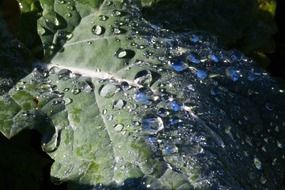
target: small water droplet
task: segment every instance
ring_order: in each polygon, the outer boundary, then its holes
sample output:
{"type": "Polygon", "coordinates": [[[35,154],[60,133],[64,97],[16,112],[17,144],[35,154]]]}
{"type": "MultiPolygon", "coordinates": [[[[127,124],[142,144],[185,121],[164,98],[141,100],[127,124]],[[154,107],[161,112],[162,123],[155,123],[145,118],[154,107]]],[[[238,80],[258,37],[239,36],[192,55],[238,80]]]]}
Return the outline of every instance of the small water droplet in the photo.
{"type": "Polygon", "coordinates": [[[71,92],[75,95],[79,94],[81,91],[80,89],[76,88],[72,89],[71,92]]]}
{"type": "Polygon", "coordinates": [[[225,72],[227,77],[231,79],[231,80],[235,82],[238,81],[240,76],[237,70],[232,67],[228,67],[225,72]]]}
{"type": "Polygon", "coordinates": [[[120,59],[129,58],[130,60],[133,56],[134,58],[135,53],[134,51],[125,49],[119,48],[116,53],[115,55],[120,59]]]}
{"type": "Polygon", "coordinates": [[[99,25],[96,25],[92,27],[92,33],[95,35],[101,35],[105,32],[105,28],[99,25]]]}
{"type": "Polygon", "coordinates": [[[68,80],[70,77],[71,71],[67,69],[61,69],[58,73],[58,79],[61,80],[68,80]]]}
{"type": "Polygon", "coordinates": [[[196,73],[196,75],[199,80],[203,80],[207,78],[208,75],[206,71],[202,70],[197,70],[196,73]]]}
{"type": "Polygon", "coordinates": [[[273,109],[273,105],[269,103],[267,103],[266,102],[265,107],[268,111],[272,111],[273,109]]]}
{"type": "Polygon", "coordinates": [[[117,93],[119,89],[116,85],[112,84],[105,84],[107,85],[103,85],[99,90],[99,95],[103,97],[108,98],[112,97],[115,93],[117,93]]]}
{"type": "Polygon", "coordinates": [[[121,88],[124,90],[122,91],[126,91],[130,89],[130,86],[128,82],[125,81],[121,83],[121,88]]]}
{"type": "Polygon", "coordinates": [[[255,156],[254,160],[254,164],[257,169],[260,170],[262,169],[262,165],[261,161],[257,158],[255,156]]]}
{"type": "Polygon", "coordinates": [[[177,72],[181,72],[185,71],[188,67],[187,66],[183,61],[179,60],[175,61],[175,62],[171,64],[171,67],[177,72]]]}
{"type": "Polygon", "coordinates": [[[150,105],[152,102],[150,98],[147,94],[145,90],[141,89],[140,89],[135,93],[134,98],[137,103],[146,105],[150,105]]]}
{"type": "Polygon", "coordinates": [[[122,124],[117,124],[114,126],[114,130],[117,131],[122,131],[124,127],[124,125],[122,124]]]}
{"type": "Polygon", "coordinates": [[[221,61],[220,60],[219,57],[215,54],[210,54],[209,57],[209,59],[213,62],[217,63],[221,61]]]}
{"type": "Polygon", "coordinates": [[[172,111],[177,112],[181,110],[182,109],[182,105],[179,103],[175,101],[171,101],[169,104],[171,110],[174,110],[172,111]]]}
{"type": "Polygon", "coordinates": [[[108,16],[102,15],[100,15],[99,18],[100,21],[104,21],[108,20],[108,16]]]}
{"type": "Polygon", "coordinates": [[[140,85],[145,85],[150,86],[150,85],[152,81],[152,75],[151,71],[147,70],[141,70],[143,71],[139,71],[135,76],[134,82],[140,85]]]}
{"type": "Polygon", "coordinates": [[[65,105],[68,105],[72,103],[74,101],[70,98],[64,98],[63,101],[64,99],[65,105]]]}
{"type": "Polygon", "coordinates": [[[121,28],[116,28],[118,27],[114,28],[113,29],[113,33],[116,35],[118,35],[126,33],[126,30],[121,28]]]}
{"type": "Polygon", "coordinates": [[[173,154],[178,152],[178,148],[174,145],[171,144],[167,145],[162,149],[162,154],[166,156],[169,156],[173,154]]]}
{"type": "Polygon", "coordinates": [[[120,99],[116,101],[115,100],[113,107],[118,109],[122,109],[126,104],[126,101],[125,101],[121,99],[120,99]]]}
{"type": "Polygon", "coordinates": [[[142,128],[144,131],[145,132],[149,134],[156,134],[160,131],[164,129],[164,127],[163,120],[159,117],[152,115],[149,115],[145,116],[142,120],[142,128]]]}
{"type": "Polygon", "coordinates": [[[187,61],[191,63],[198,64],[201,62],[197,55],[192,53],[188,55],[186,59],[187,59],[187,61]]]}

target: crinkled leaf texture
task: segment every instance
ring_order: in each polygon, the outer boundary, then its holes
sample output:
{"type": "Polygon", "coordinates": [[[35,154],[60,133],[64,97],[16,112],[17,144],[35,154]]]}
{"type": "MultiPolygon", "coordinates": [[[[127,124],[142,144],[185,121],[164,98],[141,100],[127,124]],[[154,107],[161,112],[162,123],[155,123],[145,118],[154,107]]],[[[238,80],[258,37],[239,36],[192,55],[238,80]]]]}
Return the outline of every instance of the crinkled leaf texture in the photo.
{"type": "Polygon", "coordinates": [[[137,3],[133,1],[102,1],[40,0],[44,10],[43,16],[39,21],[39,32],[45,48],[48,64],[38,63],[34,71],[21,80],[5,94],[0,97],[2,124],[0,130],[5,136],[10,138],[25,128],[36,129],[42,133],[42,147],[55,161],[51,169],[51,176],[56,182],[67,181],[69,189],[261,189],[265,188],[274,189],[281,187],[283,178],[284,144],[284,89],[264,72],[256,67],[255,63],[236,51],[226,51],[217,46],[213,37],[191,33],[176,34],[150,24],[142,18],[137,3]]]}

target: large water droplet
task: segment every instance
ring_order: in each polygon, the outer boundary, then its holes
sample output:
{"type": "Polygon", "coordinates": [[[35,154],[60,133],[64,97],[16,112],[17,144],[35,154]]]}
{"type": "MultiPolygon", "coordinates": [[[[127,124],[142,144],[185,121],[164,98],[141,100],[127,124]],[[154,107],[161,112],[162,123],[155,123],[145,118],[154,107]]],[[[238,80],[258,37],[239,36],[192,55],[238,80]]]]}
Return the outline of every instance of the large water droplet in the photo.
{"type": "Polygon", "coordinates": [[[116,85],[112,84],[105,84],[107,85],[103,85],[99,90],[99,95],[103,97],[108,98],[112,97],[115,93],[119,91],[119,89],[116,85]]]}
{"type": "Polygon", "coordinates": [[[142,128],[144,131],[145,132],[149,134],[156,134],[160,131],[164,129],[164,127],[163,120],[159,117],[152,115],[149,115],[145,116],[142,120],[142,128]]]}
{"type": "Polygon", "coordinates": [[[175,62],[171,64],[171,67],[177,72],[181,72],[185,71],[188,67],[187,66],[183,61],[179,60],[175,61],[175,62]]]}
{"type": "Polygon", "coordinates": [[[105,28],[99,25],[96,25],[92,27],[92,33],[96,35],[101,35],[105,32],[105,28]]]}
{"type": "Polygon", "coordinates": [[[237,70],[232,67],[227,67],[225,72],[227,77],[231,79],[231,80],[235,82],[236,81],[238,81],[240,76],[237,70]]]}

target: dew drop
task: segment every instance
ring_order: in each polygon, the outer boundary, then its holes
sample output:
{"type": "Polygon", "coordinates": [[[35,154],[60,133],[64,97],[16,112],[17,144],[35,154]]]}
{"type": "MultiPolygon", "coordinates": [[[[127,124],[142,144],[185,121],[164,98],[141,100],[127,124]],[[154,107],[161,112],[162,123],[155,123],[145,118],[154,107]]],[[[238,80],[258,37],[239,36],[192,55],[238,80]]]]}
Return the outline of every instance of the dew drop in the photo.
{"type": "Polygon", "coordinates": [[[92,27],[92,33],[95,35],[101,35],[105,32],[105,28],[99,25],[96,25],[92,27]]]}
{"type": "Polygon", "coordinates": [[[169,105],[171,110],[174,110],[172,111],[177,112],[181,110],[182,109],[182,105],[179,103],[175,101],[171,101],[169,105]]]}
{"type": "Polygon", "coordinates": [[[120,99],[116,101],[115,100],[113,107],[118,109],[122,109],[126,104],[126,101],[125,101],[121,99],[120,99]]]}
{"type": "Polygon", "coordinates": [[[257,158],[254,158],[254,164],[257,169],[260,170],[262,169],[262,165],[261,161],[257,158]]]}
{"type": "Polygon", "coordinates": [[[239,75],[237,71],[237,70],[232,67],[227,67],[225,72],[227,77],[231,79],[231,80],[235,82],[238,81],[240,76],[239,75]]]}
{"type": "Polygon", "coordinates": [[[166,145],[162,150],[162,154],[166,156],[169,156],[173,154],[178,152],[178,148],[174,145],[168,144],[170,145],[166,145]]]}
{"type": "Polygon", "coordinates": [[[151,103],[150,97],[147,95],[145,90],[140,89],[135,93],[134,98],[137,103],[146,105],[150,105],[151,103]]]}
{"type": "Polygon", "coordinates": [[[187,61],[191,63],[198,64],[201,62],[197,55],[193,54],[189,54],[186,59],[187,59],[187,61]]]}
{"type": "Polygon", "coordinates": [[[103,85],[99,90],[99,95],[103,97],[108,98],[112,97],[117,91],[118,93],[119,88],[116,85],[112,84],[105,84],[107,85],[103,85]]]}
{"type": "Polygon", "coordinates": [[[208,75],[206,71],[202,70],[197,70],[196,72],[196,76],[199,80],[203,80],[207,78],[208,75]]]}
{"type": "Polygon", "coordinates": [[[133,56],[134,58],[135,53],[134,51],[126,49],[119,48],[116,53],[115,56],[116,54],[117,58],[122,59],[129,58],[130,60],[133,56]]]}
{"type": "Polygon", "coordinates": [[[212,53],[209,57],[210,60],[216,63],[218,63],[220,61],[217,55],[213,54],[212,53]]]}
{"type": "Polygon", "coordinates": [[[179,73],[179,72],[183,72],[184,71],[188,68],[186,64],[182,61],[181,60],[177,60],[177,61],[171,64],[171,66],[175,71],[179,73]]]}
{"type": "Polygon", "coordinates": [[[147,70],[144,70],[140,71],[135,75],[134,82],[140,85],[145,85],[150,86],[150,85],[152,81],[152,75],[151,71],[147,70]]]}
{"type": "Polygon", "coordinates": [[[124,90],[122,91],[126,91],[130,89],[130,86],[128,82],[125,81],[121,83],[121,88],[124,90]]]}
{"type": "Polygon", "coordinates": [[[126,30],[121,28],[113,28],[113,33],[116,35],[122,34],[126,33],[126,30]]]}
{"type": "Polygon", "coordinates": [[[64,99],[65,105],[68,105],[72,103],[74,101],[70,98],[64,98],[63,101],[64,99]]]}
{"type": "Polygon", "coordinates": [[[117,131],[122,131],[124,127],[124,125],[122,124],[117,124],[114,126],[114,130],[117,131]]]}
{"type": "Polygon", "coordinates": [[[79,94],[81,91],[80,89],[76,88],[72,89],[71,92],[75,95],[79,94]]]}
{"type": "Polygon", "coordinates": [[[99,18],[100,21],[104,21],[108,20],[108,16],[102,15],[100,15],[99,18]]]}
{"type": "Polygon", "coordinates": [[[164,127],[163,120],[159,117],[152,115],[149,115],[145,116],[142,120],[142,129],[148,134],[156,134],[160,131],[164,129],[164,127]]]}

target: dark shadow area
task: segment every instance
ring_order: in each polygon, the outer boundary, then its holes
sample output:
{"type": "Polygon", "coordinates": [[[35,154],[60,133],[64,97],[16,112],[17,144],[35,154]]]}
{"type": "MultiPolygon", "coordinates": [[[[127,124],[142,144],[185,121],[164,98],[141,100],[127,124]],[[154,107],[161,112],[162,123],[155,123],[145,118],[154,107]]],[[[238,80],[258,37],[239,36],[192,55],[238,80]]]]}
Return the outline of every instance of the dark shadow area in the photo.
{"type": "Polygon", "coordinates": [[[25,130],[9,140],[0,133],[0,150],[1,154],[0,159],[0,189],[13,190],[21,190],[25,189],[32,190],[63,190],[67,189],[65,183],[56,186],[50,182],[50,166],[52,165],[53,161],[46,153],[42,151],[40,144],[41,144],[41,137],[39,133],[33,130],[25,130]]]}
{"type": "Polygon", "coordinates": [[[278,32],[275,36],[276,50],[273,54],[270,54],[268,55],[272,62],[269,66],[269,70],[272,74],[273,75],[285,79],[285,29],[284,25],[285,13],[285,1],[283,0],[277,0],[277,6],[275,20],[278,28],[278,32]]]}

